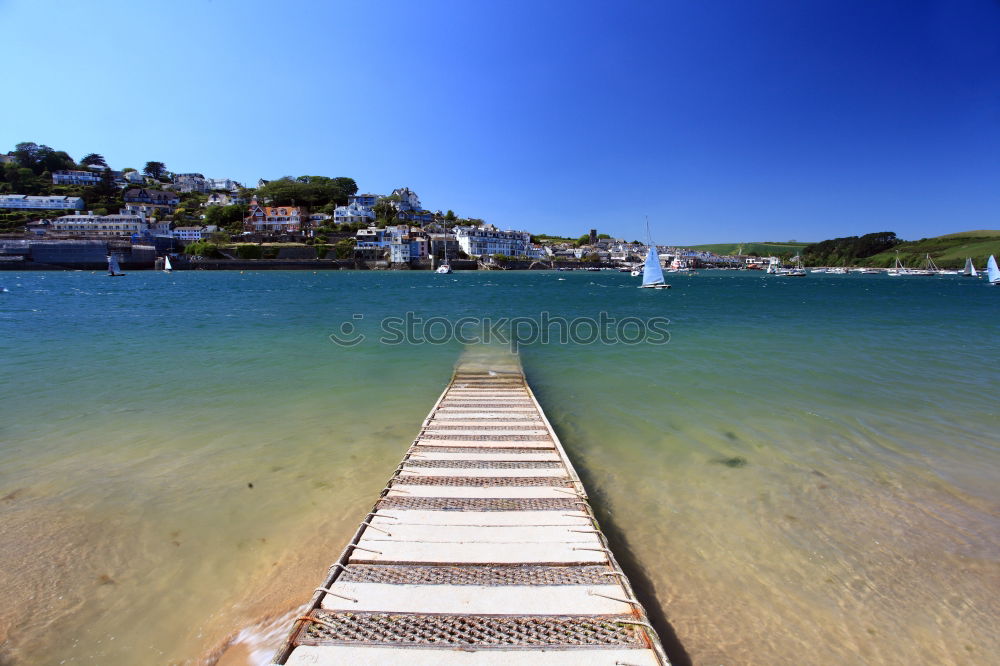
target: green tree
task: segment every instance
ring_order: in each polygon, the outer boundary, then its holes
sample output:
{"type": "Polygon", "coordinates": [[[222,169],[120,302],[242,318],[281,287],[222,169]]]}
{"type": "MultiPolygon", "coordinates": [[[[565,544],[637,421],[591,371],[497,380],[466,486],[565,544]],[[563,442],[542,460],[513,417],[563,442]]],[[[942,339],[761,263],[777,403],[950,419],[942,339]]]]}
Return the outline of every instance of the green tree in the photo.
{"type": "Polygon", "coordinates": [[[86,155],[81,159],[80,164],[82,166],[100,166],[108,169],[108,165],[105,159],[102,155],[95,153],[91,153],[86,155]]]}
{"type": "Polygon", "coordinates": [[[148,161],[143,169],[143,173],[155,179],[160,180],[166,173],[166,167],[163,162],[155,161],[148,161]]]}
{"type": "Polygon", "coordinates": [[[38,175],[45,171],[51,171],[71,169],[77,166],[65,151],[57,151],[45,145],[39,145],[33,142],[23,142],[16,145],[13,155],[20,166],[31,170],[33,174],[38,175]]]}
{"type": "Polygon", "coordinates": [[[395,207],[388,198],[382,198],[372,207],[376,217],[376,223],[383,226],[395,224],[397,219],[397,212],[395,207]]]}
{"type": "Polygon", "coordinates": [[[72,158],[65,151],[56,151],[46,146],[42,146],[40,152],[40,167],[42,171],[52,171],[73,169],[76,165],[72,158]]]}
{"type": "Polygon", "coordinates": [[[455,213],[450,209],[445,212],[444,219],[448,222],[453,222],[457,219],[455,213]]]}
{"type": "Polygon", "coordinates": [[[11,193],[30,194],[38,194],[42,185],[38,178],[31,169],[23,166],[19,163],[5,163],[0,170],[0,180],[7,184],[6,190],[11,193]]]}
{"type": "Polygon", "coordinates": [[[184,252],[186,254],[213,258],[221,256],[221,254],[217,245],[204,241],[198,241],[189,244],[185,247],[184,252]]]}
{"type": "Polygon", "coordinates": [[[292,206],[290,205],[308,206],[312,211],[346,204],[349,196],[357,192],[357,184],[352,178],[342,177],[332,178],[321,176],[300,176],[296,178],[288,176],[269,182],[257,190],[258,197],[269,201],[274,205],[292,206]]]}
{"type": "Polygon", "coordinates": [[[245,210],[244,206],[238,205],[230,205],[228,206],[209,206],[205,213],[205,223],[211,225],[215,225],[226,230],[228,233],[240,233],[243,229],[243,222],[245,215],[245,210]]]}
{"type": "Polygon", "coordinates": [[[23,142],[16,144],[13,155],[18,164],[23,168],[31,169],[33,173],[37,173],[35,169],[39,162],[39,154],[40,146],[33,142],[23,142]]]}
{"type": "Polygon", "coordinates": [[[804,261],[807,265],[840,266],[852,265],[858,261],[875,255],[892,248],[901,242],[894,232],[876,232],[859,237],[855,236],[831,239],[807,246],[801,252],[804,261]]]}
{"type": "Polygon", "coordinates": [[[101,174],[101,179],[99,183],[93,187],[93,193],[97,198],[110,205],[118,202],[119,190],[114,180],[114,177],[110,169],[105,169],[101,174]]]}
{"type": "Polygon", "coordinates": [[[338,259],[346,259],[353,258],[355,249],[356,242],[356,238],[348,238],[337,242],[334,246],[335,257],[338,259]]]}

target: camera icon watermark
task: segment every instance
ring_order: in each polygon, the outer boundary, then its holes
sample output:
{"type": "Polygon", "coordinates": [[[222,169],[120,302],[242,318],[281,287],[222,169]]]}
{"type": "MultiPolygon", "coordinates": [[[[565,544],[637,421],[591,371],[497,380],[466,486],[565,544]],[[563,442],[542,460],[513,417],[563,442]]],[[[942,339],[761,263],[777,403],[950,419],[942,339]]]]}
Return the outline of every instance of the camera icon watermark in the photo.
{"type": "MultiPolygon", "coordinates": [[[[523,346],[539,344],[578,345],[638,345],[642,344],[663,345],[670,342],[669,319],[662,317],[641,318],[637,317],[618,318],[603,311],[594,316],[568,318],[541,311],[537,317],[464,317],[453,319],[442,316],[423,317],[411,311],[401,316],[386,317],[378,322],[379,334],[377,342],[384,345],[442,345],[455,342],[465,345],[505,345],[514,354],[523,346]]],[[[353,347],[365,342],[368,338],[353,321],[348,320],[341,323],[337,331],[329,335],[329,339],[338,346],[353,347]]],[[[351,320],[362,321],[365,315],[354,313],[351,320]]]]}

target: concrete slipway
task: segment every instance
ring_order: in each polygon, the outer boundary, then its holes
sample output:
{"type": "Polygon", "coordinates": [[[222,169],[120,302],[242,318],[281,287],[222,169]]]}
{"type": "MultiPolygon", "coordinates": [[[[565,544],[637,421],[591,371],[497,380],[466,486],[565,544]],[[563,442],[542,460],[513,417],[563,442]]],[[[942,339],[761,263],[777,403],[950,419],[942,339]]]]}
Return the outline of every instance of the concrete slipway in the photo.
{"type": "Polygon", "coordinates": [[[429,414],[418,435],[378,499],[312,599],[307,614],[296,620],[274,663],[289,666],[348,664],[467,665],[667,665],[659,639],[601,532],[577,474],[525,380],[515,357],[503,362],[464,362],[429,414]]]}

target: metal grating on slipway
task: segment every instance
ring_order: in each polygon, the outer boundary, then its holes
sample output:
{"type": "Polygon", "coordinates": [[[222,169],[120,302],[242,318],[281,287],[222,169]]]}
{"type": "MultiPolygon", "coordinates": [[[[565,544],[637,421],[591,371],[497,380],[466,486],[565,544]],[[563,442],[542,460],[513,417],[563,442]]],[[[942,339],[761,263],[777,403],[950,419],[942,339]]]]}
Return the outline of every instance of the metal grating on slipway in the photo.
{"type": "Polygon", "coordinates": [[[574,666],[597,664],[669,665],[657,635],[608,546],[588,502],[586,492],[560,442],[526,382],[515,356],[501,362],[471,361],[462,365],[424,422],[417,437],[301,617],[295,621],[273,663],[288,666],[362,664],[489,666],[523,665],[574,666]]]}

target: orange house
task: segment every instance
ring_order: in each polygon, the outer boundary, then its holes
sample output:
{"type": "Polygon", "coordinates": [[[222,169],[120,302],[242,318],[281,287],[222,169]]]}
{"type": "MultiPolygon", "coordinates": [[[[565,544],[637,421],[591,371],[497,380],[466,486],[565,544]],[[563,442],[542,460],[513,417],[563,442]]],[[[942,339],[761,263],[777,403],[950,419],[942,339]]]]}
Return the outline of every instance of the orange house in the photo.
{"type": "Polygon", "coordinates": [[[250,203],[249,212],[244,221],[244,227],[245,231],[256,233],[280,233],[299,232],[302,228],[301,209],[297,207],[283,206],[260,206],[255,197],[250,203]]]}

